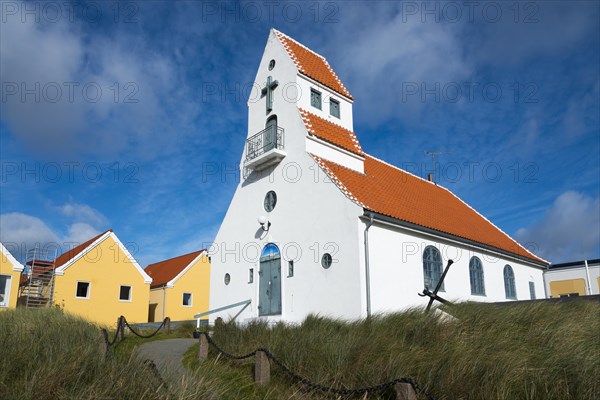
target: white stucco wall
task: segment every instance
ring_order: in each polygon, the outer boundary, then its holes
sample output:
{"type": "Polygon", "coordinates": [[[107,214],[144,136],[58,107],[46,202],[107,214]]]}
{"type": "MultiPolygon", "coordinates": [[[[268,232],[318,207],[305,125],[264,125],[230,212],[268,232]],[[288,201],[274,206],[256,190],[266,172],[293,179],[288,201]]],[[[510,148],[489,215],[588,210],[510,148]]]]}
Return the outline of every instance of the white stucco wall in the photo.
{"type": "MultiPolygon", "coordinates": [[[[534,282],[537,299],[544,298],[543,270],[505,256],[469,246],[401,228],[375,222],[369,231],[369,250],[372,312],[375,313],[396,310],[413,306],[427,305],[428,299],[417,295],[424,288],[424,281],[422,257],[424,249],[429,245],[435,246],[441,252],[444,269],[449,258],[454,261],[445,279],[445,291],[438,294],[449,301],[474,301],[489,302],[512,301],[516,299],[507,299],[505,295],[503,274],[504,266],[508,264],[514,269],[517,300],[530,300],[529,281],[534,282]],[[483,264],[485,288],[485,296],[471,294],[469,270],[469,262],[472,256],[477,256],[483,264]]],[[[360,222],[359,227],[364,230],[364,223],[360,222]]]]}

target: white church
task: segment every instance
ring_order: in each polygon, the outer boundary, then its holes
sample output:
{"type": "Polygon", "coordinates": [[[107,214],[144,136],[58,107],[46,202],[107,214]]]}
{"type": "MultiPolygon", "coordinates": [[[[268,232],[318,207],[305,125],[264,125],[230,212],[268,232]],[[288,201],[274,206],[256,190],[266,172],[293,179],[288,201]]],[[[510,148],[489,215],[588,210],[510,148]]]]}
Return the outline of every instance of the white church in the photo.
{"type": "Polygon", "coordinates": [[[353,97],[324,58],[281,32],[272,28],[254,83],[263,90],[260,99],[248,103],[248,133],[240,164],[242,177],[209,253],[211,257],[210,308],[210,320],[235,318],[241,322],[259,318],[271,321],[300,322],[309,314],[345,319],[355,319],[427,304],[429,298],[417,296],[425,288],[433,291],[448,261],[453,260],[438,294],[446,300],[492,302],[545,298],[543,274],[548,262],[534,255],[447,189],[369,155],[362,148],[353,129],[353,97]]]}

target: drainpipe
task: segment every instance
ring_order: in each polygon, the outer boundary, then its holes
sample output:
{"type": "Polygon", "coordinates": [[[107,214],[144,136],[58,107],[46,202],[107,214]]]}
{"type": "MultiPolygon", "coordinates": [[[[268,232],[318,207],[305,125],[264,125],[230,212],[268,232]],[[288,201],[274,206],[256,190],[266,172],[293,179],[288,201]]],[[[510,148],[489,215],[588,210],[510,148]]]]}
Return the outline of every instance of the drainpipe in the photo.
{"type": "Polygon", "coordinates": [[[366,289],[366,298],[367,314],[367,318],[371,318],[371,309],[370,286],[370,280],[369,257],[368,234],[369,228],[373,225],[373,215],[371,212],[369,215],[369,220],[366,225],[364,232],[365,259],[365,267],[366,289]]]}
{"type": "Polygon", "coordinates": [[[588,261],[586,260],[584,260],[586,275],[587,280],[586,278],[588,293],[588,295],[592,295],[592,291],[591,288],[589,270],[588,261]]]}

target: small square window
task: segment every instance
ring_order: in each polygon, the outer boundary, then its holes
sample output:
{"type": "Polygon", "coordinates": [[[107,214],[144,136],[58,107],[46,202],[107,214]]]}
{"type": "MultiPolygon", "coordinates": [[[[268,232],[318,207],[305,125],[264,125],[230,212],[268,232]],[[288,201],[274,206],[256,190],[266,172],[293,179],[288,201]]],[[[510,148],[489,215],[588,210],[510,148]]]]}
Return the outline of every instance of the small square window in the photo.
{"type": "Polygon", "coordinates": [[[330,100],[330,114],[335,117],[340,118],[340,104],[337,100],[331,99],[330,100]]]}
{"type": "Polygon", "coordinates": [[[291,260],[289,261],[288,262],[288,277],[293,277],[294,275],[294,262],[295,261],[291,260]]]}
{"type": "Polygon", "coordinates": [[[311,89],[311,105],[314,107],[319,109],[320,110],[322,109],[321,98],[321,93],[313,89],[311,89]]]}
{"type": "Polygon", "coordinates": [[[131,301],[131,286],[120,285],[120,291],[119,300],[124,301],[131,301]]]}
{"type": "Polygon", "coordinates": [[[253,283],[254,277],[254,269],[252,268],[249,269],[248,284],[253,283]]]}
{"type": "Polygon", "coordinates": [[[77,298],[89,299],[89,294],[90,284],[89,282],[77,282],[76,295],[77,298]]]}
{"type": "Polygon", "coordinates": [[[192,293],[183,293],[182,304],[183,306],[190,307],[192,306],[192,293]]]}

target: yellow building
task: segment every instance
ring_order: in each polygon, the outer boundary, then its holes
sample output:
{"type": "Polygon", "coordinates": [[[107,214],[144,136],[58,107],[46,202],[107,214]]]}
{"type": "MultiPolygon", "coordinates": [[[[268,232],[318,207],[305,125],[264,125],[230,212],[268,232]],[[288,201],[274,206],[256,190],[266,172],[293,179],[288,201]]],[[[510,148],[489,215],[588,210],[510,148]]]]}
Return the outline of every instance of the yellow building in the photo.
{"type": "Polygon", "coordinates": [[[150,265],[145,270],[153,280],[150,292],[150,303],[148,315],[148,322],[160,321],[166,317],[170,317],[172,321],[193,320],[195,315],[199,310],[203,311],[208,310],[209,298],[210,270],[210,262],[205,249],[170,259],[150,265]]]}
{"type": "Polygon", "coordinates": [[[600,294],[600,259],[595,259],[591,260],[587,260],[556,264],[551,264],[544,273],[544,278],[548,295],[552,298],[592,295],[596,295],[600,294]]]}
{"type": "Polygon", "coordinates": [[[55,269],[54,284],[52,300],[53,304],[61,307],[67,312],[81,316],[93,322],[106,325],[114,325],[119,315],[124,315],[129,323],[141,323],[147,321],[147,314],[151,279],[145,272],[118,238],[113,231],[109,230],[93,238],[58,257],[54,263],[55,269]]]}
{"type": "Polygon", "coordinates": [[[14,308],[16,307],[21,274],[24,268],[12,255],[1,242],[0,244],[0,311],[10,308],[14,308]]]}

